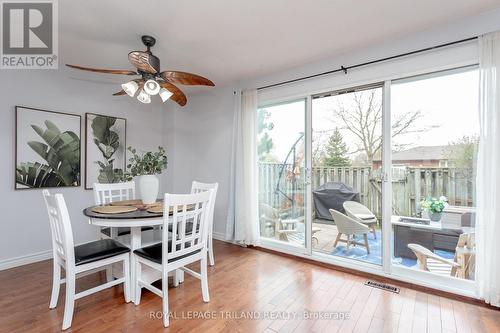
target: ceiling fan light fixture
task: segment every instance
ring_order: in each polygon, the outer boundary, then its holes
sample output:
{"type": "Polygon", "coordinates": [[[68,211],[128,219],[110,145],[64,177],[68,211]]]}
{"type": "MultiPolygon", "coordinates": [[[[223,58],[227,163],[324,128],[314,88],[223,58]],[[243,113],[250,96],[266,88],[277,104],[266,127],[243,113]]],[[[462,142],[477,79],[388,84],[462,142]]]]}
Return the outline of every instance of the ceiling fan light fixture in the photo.
{"type": "Polygon", "coordinates": [[[141,90],[138,95],[137,98],[139,101],[145,104],[147,104],[151,103],[151,99],[150,95],[143,90],[141,90]]]}
{"type": "Polygon", "coordinates": [[[155,95],[159,93],[160,89],[160,87],[159,83],[154,80],[150,79],[146,81],[144,85],[144,90],[147,94],[151,95],[155,95]]]}
{"type": "Polygon", "coordinates": [[[166,89],[162,88],[161,88],[159,92],[159,95],[162,100],[162,102],[165,102],[174,94],[166,89]]]}
{"type": "Polygon", "coordinates": [[[132,51],[128,53],[128,60],[136,69],[132,70],[96,68],[67,64],[66,66],[74,69],[91,72],[119,75],[136,76],[140,76],[140,78],[132,79],[128,82],[121,84],[122,90],[113,93],[113,96],[122,96],[126,95],[137,98],[142,103],[151,103],[151,96],[160,94],[163,103],[169,99],[181,106],[187,105],[187,98],[184,92],[175,85],[179,84],[193,86],[199,85],[213,87],[214,83],[205,77],[195,74],[186,72],[169,70],[162,71],[160,65],[160,59],[154,55],[151,49],[155,44],[156,40],[151,36],[144,35],[141,40],[147,49],[138,51],[132,51]]]}
{"type": "Polygon", "coordinates": [[[133,81],[131,81],[121,85],[122,89],[126,92],[125,93],[131,97],[135,97],[134,96],[137,91],[139,87],[137,82],[133,81]]]}

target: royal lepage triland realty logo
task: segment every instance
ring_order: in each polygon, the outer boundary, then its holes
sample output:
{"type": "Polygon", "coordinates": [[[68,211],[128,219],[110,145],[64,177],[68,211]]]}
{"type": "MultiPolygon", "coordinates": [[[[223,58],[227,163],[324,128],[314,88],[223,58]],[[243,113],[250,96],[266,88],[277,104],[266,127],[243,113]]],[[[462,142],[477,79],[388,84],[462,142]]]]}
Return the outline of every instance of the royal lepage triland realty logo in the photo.
{"type": "Polygon", "coordinates": [[[57,56],[58,52],[57,17],[57,5],[56,1],[44,0],[46,1],[2,1],[1,5],[2,31],[1,37],[2,43],[0,68],[5,69],[57,69],[58,65],[57,56]]]}

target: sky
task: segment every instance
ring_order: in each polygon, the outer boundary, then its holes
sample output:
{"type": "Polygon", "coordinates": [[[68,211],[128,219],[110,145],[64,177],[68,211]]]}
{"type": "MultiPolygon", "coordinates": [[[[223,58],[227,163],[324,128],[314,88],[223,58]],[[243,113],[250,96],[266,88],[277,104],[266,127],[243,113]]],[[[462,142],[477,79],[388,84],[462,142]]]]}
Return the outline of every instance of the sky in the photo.
{"type": "MultiPolygon", "coordinates": [[[[393,121],[405,113],[419,111],[422,115],[413,123],[413,128],[420,130],[398,136],[393,139],[393,144],[403,144],[407,147],[446,145],[459,139],[465,135],[469,136],[476,135],[479,131],[478,100],[478,71],[476,69],[460,72],[451,72],[446,75],[417,77],[393,82],[391,88],[391,117],[393,121]]],[[[284,160],[290,148],[301,133],[305,132],[305,100],[299,100],[291,103],[283,104],[266,108],[271,114],[268,120],[274,124],[274,128],[269,133],[274,143],[274,149],[273,154],[280,160],[284,160]]],[[[322,142],[326,141],[329,134],[338,126],[351,153],[356,151],[359,142],[352,133],[344,129],[342,121],[334,116],[334,110],[340,101],[347,107],[351,106],[352,95],[348,93],[340,95],[313,99],[312,116],[313,139],[318,140],[318,133],[327,133],[322,136],[322,142]]],[[[381,132],[381,122],[377,128],[381,132]]],[[[357,154],[351,154],[351,158],[357,154]]]]}

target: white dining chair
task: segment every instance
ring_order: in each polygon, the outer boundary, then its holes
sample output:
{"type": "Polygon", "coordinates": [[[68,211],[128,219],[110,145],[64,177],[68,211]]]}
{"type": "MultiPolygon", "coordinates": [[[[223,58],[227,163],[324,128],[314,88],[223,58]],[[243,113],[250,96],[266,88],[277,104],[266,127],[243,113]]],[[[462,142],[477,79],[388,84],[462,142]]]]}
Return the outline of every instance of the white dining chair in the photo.
{"type": "MultiPolygon", "coordinates": [[[[198,193],[210,190],[214,190],[212,203],[210,209],[209,215],[210,219],[209,225],[208,240],[208,247],[209,265],[214,267],[215,263],[213,247],[213,229],[215,205],[216,198],[218,187],[218,183],[204,183],[196,181],[192,181],[191,194],[198,193]]],[[[184,282],[184,273],[181,271],[179,271],[174,274],[174,286],[178,286],[178,284],[184,282]]],[[[188,223],[187,232],[190,232],[191,227],[188,223]]],[[[169,226],[169,231],[172,232],[172,225],[169,226]]]]}
{"type": "Polygon", "coordinates": [[[140,303],[142,288],[146,288],[162,298],[163,323],[164,327],[169,327],[168,284],[168,276],[169,272],[175,273],[179,269],[201,280],[202,297],[204,302],[209,302],[209,297],[207,263],[207,246],[210,217],[209,213],[213,198],[213,189],[204,192],[193,194],[165,194],[162,235],[163,241],[162,243],[149,246],[138,249],[133,252],[133,263],[136,267],[135,286],[136,294],[134,298],[136,306],[140,303]],[[151,284],[142,276],[141,265],[145,265],[160,272],[162,276],[162,286],[161,290],[151,284]],[[186,267],[186,265],[200,261],[200,273],[196,272],[186,267]],[[173,229],[170,238],[168,228],[170,218],[173,229]],[[192,232],[186,232],[188,222],[192,224],[192,232]],[[168,212],[172,212],[171,217],[168,212]]]}
{"type": "Polygon", "coordinates": [[[213,197],[211,203],[210,210],[208,214],[209,218],[208,244],[209,265],[214,267],[215,263],[213,247],[213,228],[214,218],[215,204],[217,193],[218,187],[218,183],[204,183],[193,180],[191,188],[191,193],[198,193],[210,190],[213,190],[213,197]]]}
{"type": "Polygon", "coordinates": [[[80,245],[74,246],[71,223],[65,200],[62,194],[51,195],[47,189],[42,191],[48,214],[52,238],[53,256],[53,279],[52,290],[49,308],[53,309],[57,306],[60,287],[62,283],[66,284],[64,315],[62,329],[65,330],[71,326],[73,316],[75,300],[119,284],[124,284],[124,297],[126,302],[130,302],[130,252],[129,248],[112,239],[103,239],[80,245]],[[77,293],[75,291],[76,279],[80,277],[120,262],[123,264],[123,277],[77,293]],[[65,278],[61,278],[61,268],[65,270],[65,278]]]}
{"type": "MultiPolygon", "coordinates": [[[[94,183],[93,186],[94,200],[96,205],[104,205],[119,201],[128,200],[133,200],[136,198],[135,187],[135,181],[128,181],[130,182],[110,183],[94,183]]],[[[117,237],[128,235],[131,233],[130,228],[124,227],[113,228],[109,227],[100,228],[100,238],[103,239],[108,238],[117,239],[117,237]]],[[[106,274],[108,282],[113,279],[113,269],[111,266],[106,269],[106,274]]],[[[141,227],[141,231],[153,230],[154,228],[150,226],[141,227]]]]}
{"type": "MultiPolygon", "coordinates": [[[[93,183],[93,189],[95,205],[105,205],[113,202],[127,200],[131,200],[135,199],[135,183],[132,181],[129,182],[113,183],[93,183]]],[[[130,228],[101,228],[100,230],[101,238],[114,238],[128,234],[130,234],[130,228]]]]}

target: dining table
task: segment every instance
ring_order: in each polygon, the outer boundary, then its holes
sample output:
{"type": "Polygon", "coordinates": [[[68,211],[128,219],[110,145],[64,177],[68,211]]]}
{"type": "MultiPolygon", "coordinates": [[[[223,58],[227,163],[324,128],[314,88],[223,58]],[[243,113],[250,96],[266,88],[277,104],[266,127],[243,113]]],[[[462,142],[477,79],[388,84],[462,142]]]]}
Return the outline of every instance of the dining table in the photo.
{"type": "MultiPolygon", "coordinates": [[[[88,223],[95,226],[113,228],[130,227],[130,240],[129,244],[124,244],[130,247],[131,252],[145,246],[161,242],[161,232],[158,228],[154,228],[153,232],[155,232],[153,240],[146,243],[143,240],[142,227],[155,227],[163,224],[163,213],[153,212],[143,209],[138,209],[131,212],[109,214],[96,212],[92,209],[99,206],[91,206],[83,210],[83,214],[88,218],[88,223]]],[[[141,279],[148,282],[152,282],[161,279],[161,274],[155,270],[145,267],[141,273],[141,267],[137,267],[131,260],[131,267],[130,271],[131,277],[131,290],[132,300],[136,300],[135,282],[136,276],[141,276],[141,279]]],[[[169,220],[171,224],[171,217],[169,220]]]]}

